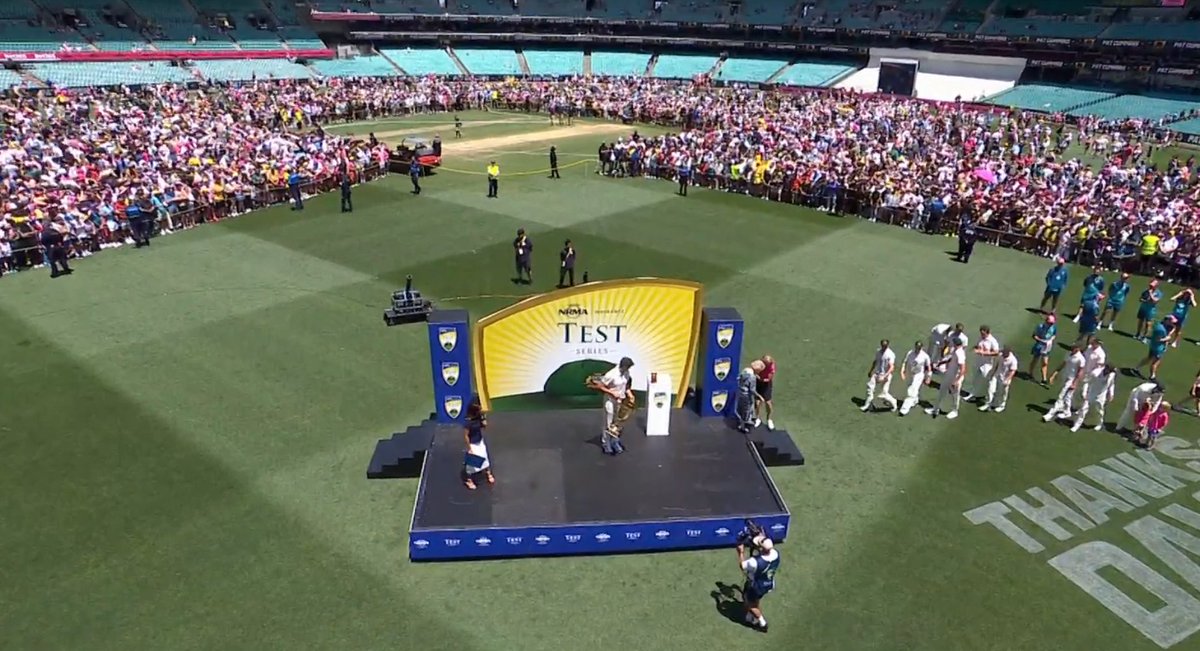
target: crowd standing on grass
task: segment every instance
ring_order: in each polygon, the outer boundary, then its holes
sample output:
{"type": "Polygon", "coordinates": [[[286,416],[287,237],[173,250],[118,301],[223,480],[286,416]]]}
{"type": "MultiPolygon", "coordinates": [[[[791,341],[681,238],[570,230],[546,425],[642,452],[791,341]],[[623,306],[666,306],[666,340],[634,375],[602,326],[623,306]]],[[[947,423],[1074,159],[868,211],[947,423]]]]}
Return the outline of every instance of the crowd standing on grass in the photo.
{"type": "Polygon", "coordinates": [[[371,138],[364,141],[327,134],[321,124],[410,113],[500,108],[676,126],[673,135],[623,138],[600,148],[602,174],[659,177],[767,198],[814,205],[934,232],[953,231],[963,219],[1046,256],[1091,256],[1107,266],[1130,265],[1143,272],[1157,271],[1184,282],[1196,281],[1200,247],[1198,163],[1195,158],[1160,160],[1151,156],[1172,139],[1152,122],[1084,120],[1069,130],[1061,117],[831,90],[779,92],[642,78],[571,78],[557,81],[424,78],[261,80],[235,86],[212,85],[193,92],[177,86],[18,92],[0,102],[4,131],[0,164],[4,268],[38,261],[37,234],[51,227],[68,234],[73,256],[124,243],[130,234],[127,212],[131,206],[153,216],[162,231],[259,207],[270,189],[287,187],[288,181],[335,179],[342,173],[386,162],[386,146],[371,138]]]}

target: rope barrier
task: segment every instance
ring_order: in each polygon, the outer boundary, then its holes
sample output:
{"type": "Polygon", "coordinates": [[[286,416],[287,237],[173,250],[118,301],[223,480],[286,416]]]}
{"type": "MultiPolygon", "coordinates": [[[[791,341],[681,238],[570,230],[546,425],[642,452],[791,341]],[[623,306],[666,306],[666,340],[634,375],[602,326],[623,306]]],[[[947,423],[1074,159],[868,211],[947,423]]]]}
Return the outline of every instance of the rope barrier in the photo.
{"type": "MultiPolygon", "coordinates": [[[[438,173],[442,171],[469,175],[482,176],[486,176],[488,173],[471,170],[462,170],[441,166],[437,168],[438,173]]],[[[541,170],[511,173],[500,178],[506,178],[537,175],[545,175],[551,172],[551,168],[546,168],[541,170]]],[[[557,167],[560,171],[592,162],[591,160],[581,160],[557,167]]]]}

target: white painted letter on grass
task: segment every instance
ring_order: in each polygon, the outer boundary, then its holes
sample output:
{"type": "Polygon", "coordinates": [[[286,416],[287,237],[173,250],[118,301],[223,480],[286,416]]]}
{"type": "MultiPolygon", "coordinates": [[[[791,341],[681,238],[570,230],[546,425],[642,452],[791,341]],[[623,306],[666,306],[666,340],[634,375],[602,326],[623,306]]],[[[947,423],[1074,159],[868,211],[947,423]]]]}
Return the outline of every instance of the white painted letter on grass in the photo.
{"type": "Polygon", "coordinates": [[[1046,548],[1005,516],[1012,511],[1006,505],[1000,502],[993,502],[968,511],[963,514],[972,524],[990,524],[1026,551],[1030,553],[1039,553],[1046,548]]]}
{"type": "Polygon", "coordinates": [[[1200,629],[1200,601],[1141,561],[1114,545],[1100,540],[1082,544],[1051,559],[1048,563],[1112,612],[1159,646],[1166,649],[1186,639],[1200,629]],[[1166,604],[1152,612],[1127,595],[1098,573],[1105,568],[1115,569],[1166,604]]]}

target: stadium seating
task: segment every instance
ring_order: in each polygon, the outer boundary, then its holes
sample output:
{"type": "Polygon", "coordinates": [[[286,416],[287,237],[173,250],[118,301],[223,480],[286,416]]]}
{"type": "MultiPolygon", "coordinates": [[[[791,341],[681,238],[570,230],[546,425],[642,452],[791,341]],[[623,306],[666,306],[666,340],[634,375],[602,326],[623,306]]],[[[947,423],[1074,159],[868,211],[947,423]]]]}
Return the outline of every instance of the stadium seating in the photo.
{"type": "MultiPolygon", "coordinates": [[[[651,12],[650,18],[656,20],[678,22],[700,22],[704,23],[725,22],[729,21],[729,3],[724,0],[668,0],[662,3],[661,8],[658,12],[651,12]]],[[[639,3],[646,6],[652,3],[639,3]]]]}
{"type": "Polygon", "coordinates": [[[1034,84],[1016,86],[1006,91],[987,99],[986,103],[1002,106],[1030,110],[1053,112],[1065,112],[1080,107],[1116,97],[1116,93],[1094,90],[1034,84]]]}
{"type": "Polygon", "coordinates": [[[1134,95],[1123,95],[1078,108],[1069,112],[1073,115],[1092,115],[1108,119],[1116,119],[1135,118],[1155,120],[1183,113],[1187,111],[1200,109],[1200,98],[1192,99],[1182,99],[1134,95]]]}
{"type": "Polygon", "coordinates": [[[653,76],[660,78],[689,79],[701,74],[710,72],[717,61],[717,57],[710,55],[678,55],[664,54],[659,56],[653,70],[653,76]]]}
{"type": "Polygon", "coordinates": [[[854,66],[836,64],[816,63],[794,63],[777,78],[774,83],[797,86],[820,87],[826,86],[854,70],[854,66]]]}
{"type": "Polygon", "coordinates": [[[319,75],[330,77],[380,77],[397,76],[401,73],[384,58],[379,56],[361,56],[356,58],[315,61],[310,65],[319,75]]]}
{"type": "Polygon", "coordinates": [[[743,0],[741,10],[738,14],[733,17],[733,22],[756,25],[787,24],[793,21],[796,3],[780,0],[743,0]]]}
{"type": "Polygon", "coordinates": [[[194,44],[186,40],[158,40],[153,42],[155,46],[160,50],[183,51],[193,50],[210,51],[236,50],[237,46],[233,41],[226,38],[217,40],[200,39],[194,44]]]}
{"type": "Polygon", "coordinates": [[[1174,123],[1168,126],[1171,129],[1183,133],[1194,135],[1200,135],[1200,118],[1194,118],[1174,123]]]}
{"type": "Polygon", "coordinates": [[[21,74],[6,69],[0,68],[0,89],[6,90],[22,84],[23,80],[21,74]]]}
{"type": "Polygon", "coordinates": [[[319,39],[311,38],[309,39],[289,39],[287,42],[288,46],[293,49],[326,49],[327,47],[324,42],[319,39]]]}
{"type": "Polygon", "coordinates": [[[267,40],[263,39],[245,40],[239,39],[238,46],[244,50],[255,50],[259,51],[268,50],[280,50],[284,48],[284,43],[279,40],[267,40]]]}
{"type": "Polygon", "coordinates": [[[1200,23],[1193,21],[1183,22],[1139,22],[1115,23],[1100,34],[1102,38],[1110,39],[1186,41],[1200,41],[1200,23]]]}
{"type": "Polygon", "coordinates": [[[481,49],[459,48],[455,47],[453,52],[470,73],[476,75],[519,75],[523,74],[514,51],[497,49],[481,49]]]}
{"type": "Polygon", "coordinates": [[[614,76],[644,76],[650,57],[646,54],[641,54],[617,52],[593,52],[591,58],[591,70],[593,75],[614,76]]]}
{"type": "Polygon", "coordinates": [[[285,60],[273,59],[250,59],[246,60],[202,60],[195,63],[196,69],[207,79],[217,81],[243,81],[253,79],[310,79],[312,75],[308,68],[302,65],[285,60]]]}
{"type": "Polygon", "coordinates": [[[866,3],[856,0],[826,0],[817,3],[797,22],[809,26],[834,26],[855,29],[889,29],[926,30],[933,29],[943,21],[947,2],[940,0],[910,0],[906,2],[884,3],[866,3]]]}
{"type": "Polygon", "coordinates": [[[1027,36],[1036,36],[1066,38],[1089,38],[1098,36],[1108,24],[1089,20],[1064,20],[1038,17],[1014,18],[993,17],[983,23],[977,33],[992,35],[1027,36]]]}
{"type": "Polygon", "coordinates": [[[788,63],[786,60],[755,59],[745,58],[730,58],[724,62],[717,76],[718,80],[752,82],[764,82],[788,63]]]}
{"type": "MultiPolygon", "coordinates": [[[[63,28],[53,28],[29,24],[26,19],[9,19],[0,21],[0,51],[21,52],[58,51],[65,42],[83,46],[81,35],[76,31],[63,28]]],[[[0,0],[1,5],[5,0],[0,0]]]]}
{"type": "Polygon", "coordinates": [[[42,63],[30,65],[29,72],[38,78],[54,86],[61,87],[79,87],[173,83],[184,83],[197,80],[187,69],[170,65],[164,62],[122,62],[100,63],[65,63],[42,63]]]}
{"type": "Polygon", "coordinates": [[[583,53],[579,51],[569,52],[524,49],[523,53],[531,73],[535,75],[547,75],[562,76],[579,75],[583,73],[583,53]]]}
{"type": "Polygon", "coordinates": [[[405,72],[415,75],[433,74],[438,75],[462,75],[460,69],[444,50],[437,48],[410,48],[406,49],[386,49],[380,51],[402,68],[405,72]]]}
{"type": "Polygon", "coordinates": [[[132,49],[133,45],[146,42],[143,37],[133,25],[136,20],[135,16],[121,4],[114,3],[109,0],[41,0],[40,5],[48,9],[56,11],[73,10],[81,21],[78,31],[85,37],[96,44],[100,49],[120,51],[132,49]],[[106,13],[116,21],[124,21],[125,27],[104,20],[106,13]]]}

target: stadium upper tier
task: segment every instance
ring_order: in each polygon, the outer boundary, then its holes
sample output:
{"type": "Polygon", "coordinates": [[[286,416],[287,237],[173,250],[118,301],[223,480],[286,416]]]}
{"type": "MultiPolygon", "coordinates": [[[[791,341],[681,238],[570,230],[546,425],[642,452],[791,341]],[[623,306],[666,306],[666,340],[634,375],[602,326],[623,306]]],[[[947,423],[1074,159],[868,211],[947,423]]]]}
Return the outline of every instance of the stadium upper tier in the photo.
{"type": "Polygon", "coordinates": [[[782,60],[739,58],[729,58],[723,63],[715,79],[727,81],[754,82],[765,82],[773,75],[787,65],[788,61],[782,60]]]}
{"type": "Polygon", "coordinates": [[[332,77],[380,77],[397,76],[401,74],[395,66],[383,57],[379,56],[365,56],[351,59],[341,59],[317,61],[312,63],[312,69],[321,76],[332,77]]]}
{"type": "Polygon", "coordinates": [[[463,73],[444,49],[430,48],[408,48],[406,49],[383,49],[380,53],[390,59],[406,72],[412,74],[458,75],[463,73]]]}
{"type": "Polygon", "coordinates": [[[578,75],[583,73],[584,57],[583,52],[572,52],[552,51],[525,49],[523,53],[531,73],[537,75],[550,75],[561,76],[578,75]]]}
{"type": "Polygon", "coordinates": [[[515,52],[511,50],[456,48],[454,51],[459,60],[469,73],[477,75],[510,75],[515,76],[523,74],[515,52]]]}
{"type": "Polygon", "coordinates": [[[1052,112],[1064,112],[1115,97],[1116,93],[1086,89],[1030,84],[1013,87],[988,99],[988,103],[1027,110],[1034,110],[1052,112]]]}
{"type": "Polygon", "coordinates": [[[701,74],[709,73],[717,63],[717,57],[712,55],[674,55],[665,54],[658,56],[652,70],[653,76],[661,78],[678,79],[689,79],[701,74]]]}

